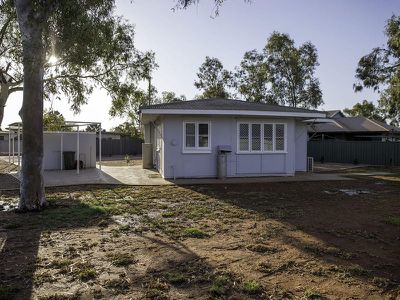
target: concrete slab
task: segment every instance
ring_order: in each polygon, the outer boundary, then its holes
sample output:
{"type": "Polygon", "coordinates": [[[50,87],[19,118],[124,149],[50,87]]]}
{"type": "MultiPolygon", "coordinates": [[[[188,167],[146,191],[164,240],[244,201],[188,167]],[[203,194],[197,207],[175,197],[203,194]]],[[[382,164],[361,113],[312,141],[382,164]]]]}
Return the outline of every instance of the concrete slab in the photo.
{"type": "MultiPolygon", "coordinates": [[[[82,169],[78,175],[75,170],[64,170],[44,171],[44,179],[45,187],[64,186],[74,185],[97,184],[144,185],[175,185],[220,184],[254,183],[273,182],[288,182],[309,181],[307,182],[317,181],[352,180],[352,179],[333,173],[299,173],[294,176],[256,177],[229,178],[222,180],[214,178],[183,179],[171,180],[166,180],[162,178],[157,171],[144,169],[140,166],[137,165],[133,166],[102,166],[101,170],[97,168],[87,169],[82,169]]],[[[19,179],[19,174],[13,171],[12,175],[19,179]]]]}

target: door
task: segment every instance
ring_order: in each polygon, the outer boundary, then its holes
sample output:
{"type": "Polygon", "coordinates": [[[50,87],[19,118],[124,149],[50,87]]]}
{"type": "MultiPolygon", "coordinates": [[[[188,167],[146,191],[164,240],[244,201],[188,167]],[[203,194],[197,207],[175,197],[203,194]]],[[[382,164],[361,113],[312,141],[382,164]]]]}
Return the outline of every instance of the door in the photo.
{"type": "Polygon", "coordinates": [[[155,128],[155,166],[157,170],[161,173],[162,173],[162,149],[163,143],[162,128],[162,124],[158,124],[155,128]]]}

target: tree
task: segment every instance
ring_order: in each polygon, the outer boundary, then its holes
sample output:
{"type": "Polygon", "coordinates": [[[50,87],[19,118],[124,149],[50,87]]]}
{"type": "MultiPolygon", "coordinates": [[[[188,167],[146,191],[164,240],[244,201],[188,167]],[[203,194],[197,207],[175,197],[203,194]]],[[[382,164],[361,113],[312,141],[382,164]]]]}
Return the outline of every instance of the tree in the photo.
{"type": "Polygon", "coordinates": [[[138,128],[134,123],[128,122],[124,122],[116,127],[111,129],[111,131],[116,133],[125,134],[129,135],[133,137],[138,137],[142,138],[142,134],[138,128]]]}
{"type": "Polygon", "coordinates": [[[176,96],[175,92],[167,91],[163,91],[161,95],[161,102],[164,103],[170,103],[182,101],[186,101],[187,100],[185,95],[176,96]]]}
{"type": "Polygon", "coordinates": [[[231,96],[227,90],[231,85],[232,75],[229,71],[225,70],[222,63],[216,58],[211,58],[206,56],[205,62],[201,65],[197,74],[198,80],[194,83],[195,87],[202,91],[200,98],[228,98],[231,96]]]}
{"type": "Polygon", "coordinates": [[[375,120],[380,121],[384,121],[385,119],[380,110],[372,103],[374,102],[368,102],[367,100],[363,100],[361,103],[357,103],[351,108],[346,108],[343,110],[345,114],[352,117],[357,116],[361,116],[375,120]]]}
{"type": "MultiPolygon", "coordinates": [[[[73,110],[78,113],[81,105],[86,103],[88,97],[96,86],[103,88],[114,98],[123,97],[131,90],[136,89],[136,81],[140,78],[148,78],[154,66],[154,53],[141,53],[134,48],[133,41],[134,32],[132,26],[118,17],[109,15],[101,16],[106,11],[99,11],[97,15],[88,19],[82,13],[76,12],[80,9],[66,3],[58,7],[70,11],[66,21],[72,24],[60,24],[80,33],[75,37],[69,32],[60,31],[51,25],[43,31],[44,40],[44,97],[49,98],[55,94],[64,94],[70,103],[73,110]],[[123,73],[130,75],[123,78],[123,73]],[[73,19],[75,12],[77,19],[73,19]],[[81,43],[82,39],[86,43],[81,43]]],[[[0,53],[2,53],[0,60],[0,127],[3,117],[4,109],[10,94],[23,90],[22,61],[22,54],[21,43],[14,9],[11,0],[6,0],[1,3],[0,25],[2,34],[0,34],[0,53]]],[[[103,10],[109,8],[103,6],[103,10]]],[[[50,19],[54,19],[54,15],[50,19]]]]}
{"type": "Polygon", "coordinates": [[[48,110],[50,111],[45,111],[43,115],[43,124],[44,130],[51,131],[55,131],[68,130],[68,128],[64,127],[66,125],[64,116],[59,112],[58,111],[48,110]]]}
{"type": "MultiPolygon", "coordinates": [[[[59,88],[65,94],[69,96],[73,109],[77,109],[86,101],[85,95],[92,92],[94,86],[100,86],[115,98],[129,98],[132,93],[137,91],[136,82],[143,77],[149,78],[149,70],[148,59],[143,59],[133,46],[133,28],[120,18],[113,15],[114,0],[98,0],[84,1],[80,0],[58,1],[0,0],[1,9],[10,8],[10,19],[16,11],[17,20],[22,47],[4,49],[10,53],[19,51],[23,55],[18,56],[23,66],[23,103],[20,113],[23,125],[23,150],[19,207],[19,211],[40,210],[46,203],[43,182],[42,168],[43,148],[43,110],[44,88],[53,92],[59,88]],[[51,75],[46,85],[45,71],[48,64],[57,71],[57,75],[51,75]],[[58,59],[47,60],[49,52],[58,59]],[[85,79],[90,79],[95,83],[89,86],[85,79]],[[50,60],[51,64],[45,63],[50,60]]],[[[6,35],[5,30],[0,29],[0,40],[1,44],[6,35]]],[[[189,5],[194,1],[180,0],[178,4],[189,5]]],[[[3,69],[9,71],[9,66],[3,69]]],[[[9,75],[5,80],[9,82],[9,75]]],[[[215,0],[217,4],[221,1],[215,0]]]]}
{"type": "Polygon", "coordinates": [[[315,108],[323,104],[322,95],[319,85],[319,81],[314,75],[316,67],[319,65],[317,51],[315,47],[311,42],[307,42],[297,48],[289,35],[276,32],[274,32],[269,38],[263,51],[268,67],[271,83],[271,88],[268,102],[284,104],[294,107],[315,108]]]}
{"type": "MultiPolygon", "coordinates": [[[[149,63],[154,55],[150,53],[141,53],[134,47],[132,26],[113,14],[114,0],[103,0],[83,1],[79,0],[61,1],[41,1],[15,0],[15,10],[10,9],[10,16],[16,11],[22,47],[10,50],[4,49],[13,59],[9,64],[15,64],[15,69],[22,69],[17,63],[22,57],[23,71],[21,75],[23,86],[23,104],[20,112],[23,124],[23,148],[21,189],[19,207],[20,211],[41,209],[45,204],[42,171],[43,143],[43,99],[50,94],[62,93],[70,100],[73,110],[79,110],[80,105],[85,103],[88,96],[96,86],[105,89],[113,99],[129,98],[132,93],[136,91],[138,82],[148,74],[149,63]],[[49,61],[50,57],[58,57],[49,61]]],[[[5,0],[0,3],[5,10],[12,0],[5,0]]]]}
{"type": "Polygon", "coordinates": [[[275,100],[270,96],[271,82],[269,67],[263,54],[256,51],[256,49],[245,53],[239,68],[236,69],[235,75],[234,86],[237,90],[239,94],[243,96],[246,101],[257,102],[269,102],[275,103],[275,100]]]}
{"type": "Polygon", "coordinates": [[[400,124],[400,16],[393,15],[387,22],[385,29],[385,34],[387,38],[386,46],[374,48],[372,52],[362,57],[359,62],[356,71],[356,77],[358,80],[354,86],[356,92],[360,91],[364,88],[371,88],[376,91],[381,92],[381,96],[378,102],[379,106],[385,114],[387,118],[391,119],[392,123],[396,124],[400,124]]]}

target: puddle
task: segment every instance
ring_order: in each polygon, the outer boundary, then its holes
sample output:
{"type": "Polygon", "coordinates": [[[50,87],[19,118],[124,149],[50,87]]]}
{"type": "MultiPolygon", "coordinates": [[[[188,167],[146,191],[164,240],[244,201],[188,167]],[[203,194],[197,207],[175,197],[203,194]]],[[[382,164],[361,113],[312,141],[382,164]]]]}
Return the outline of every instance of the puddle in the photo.
{"type": "Polygon", "coordinates": [[[358,195],[363,194],[368,194],[372,193],[368,190],[364,190],[350,189],[340,189],[339,191],[344,193],[350,196],[358,195]]]}
{"type": "Polygon", "coordinates": [[[363,194],[371,194],[371,191],[367,190],[355,189],[340,189],[338,190],[324,190],[323,193],[331,195],[337,194],[340,192],[350,196],[353,196],[363,194]]]}
{"type": "Polygon", "coordinates": [[[18,206],[18,198],[17,200],[10,202],[6,202],[0,201],[0,212],[3,211],[8,211],[15,210],[18,206]]]}

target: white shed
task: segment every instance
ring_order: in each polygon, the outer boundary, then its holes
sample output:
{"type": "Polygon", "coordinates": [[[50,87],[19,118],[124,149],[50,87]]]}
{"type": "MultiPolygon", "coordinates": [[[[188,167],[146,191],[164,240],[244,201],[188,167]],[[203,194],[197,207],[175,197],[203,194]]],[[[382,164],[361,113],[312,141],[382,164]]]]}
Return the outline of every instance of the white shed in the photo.
{"type": "MultiPolygon", "coordinates": [[[[96,168],[96,141],[97,133],[99,134],[99,138],[101,141],[101,123],[95,122],[86,122],[66,121],[65,128],[72,128],[74,131],[47,131],[43,133],[43,170],[65,170],[64,157],[64,152],[74,152],[74,159],[77,172],[78,174],[80,168],[96,168]],[[80,131],[81,128],[89,125],[94,125],[98,128],[97,132],[90,132],[80,131]],[[79,164],[78,161],[82,161],[82,165],[79,164]]],[[[22,141],[23,137],[22,132],[22,123],[14,123],[9,125],[9,140],[17,140],[17,144],[9,143],[9,161],[17,164],[20,169],[21,164],[21,157],[23,154],[22,141]]],[[[101,169],[101,142],[99,145],[99,164],[101,169]]]]}

